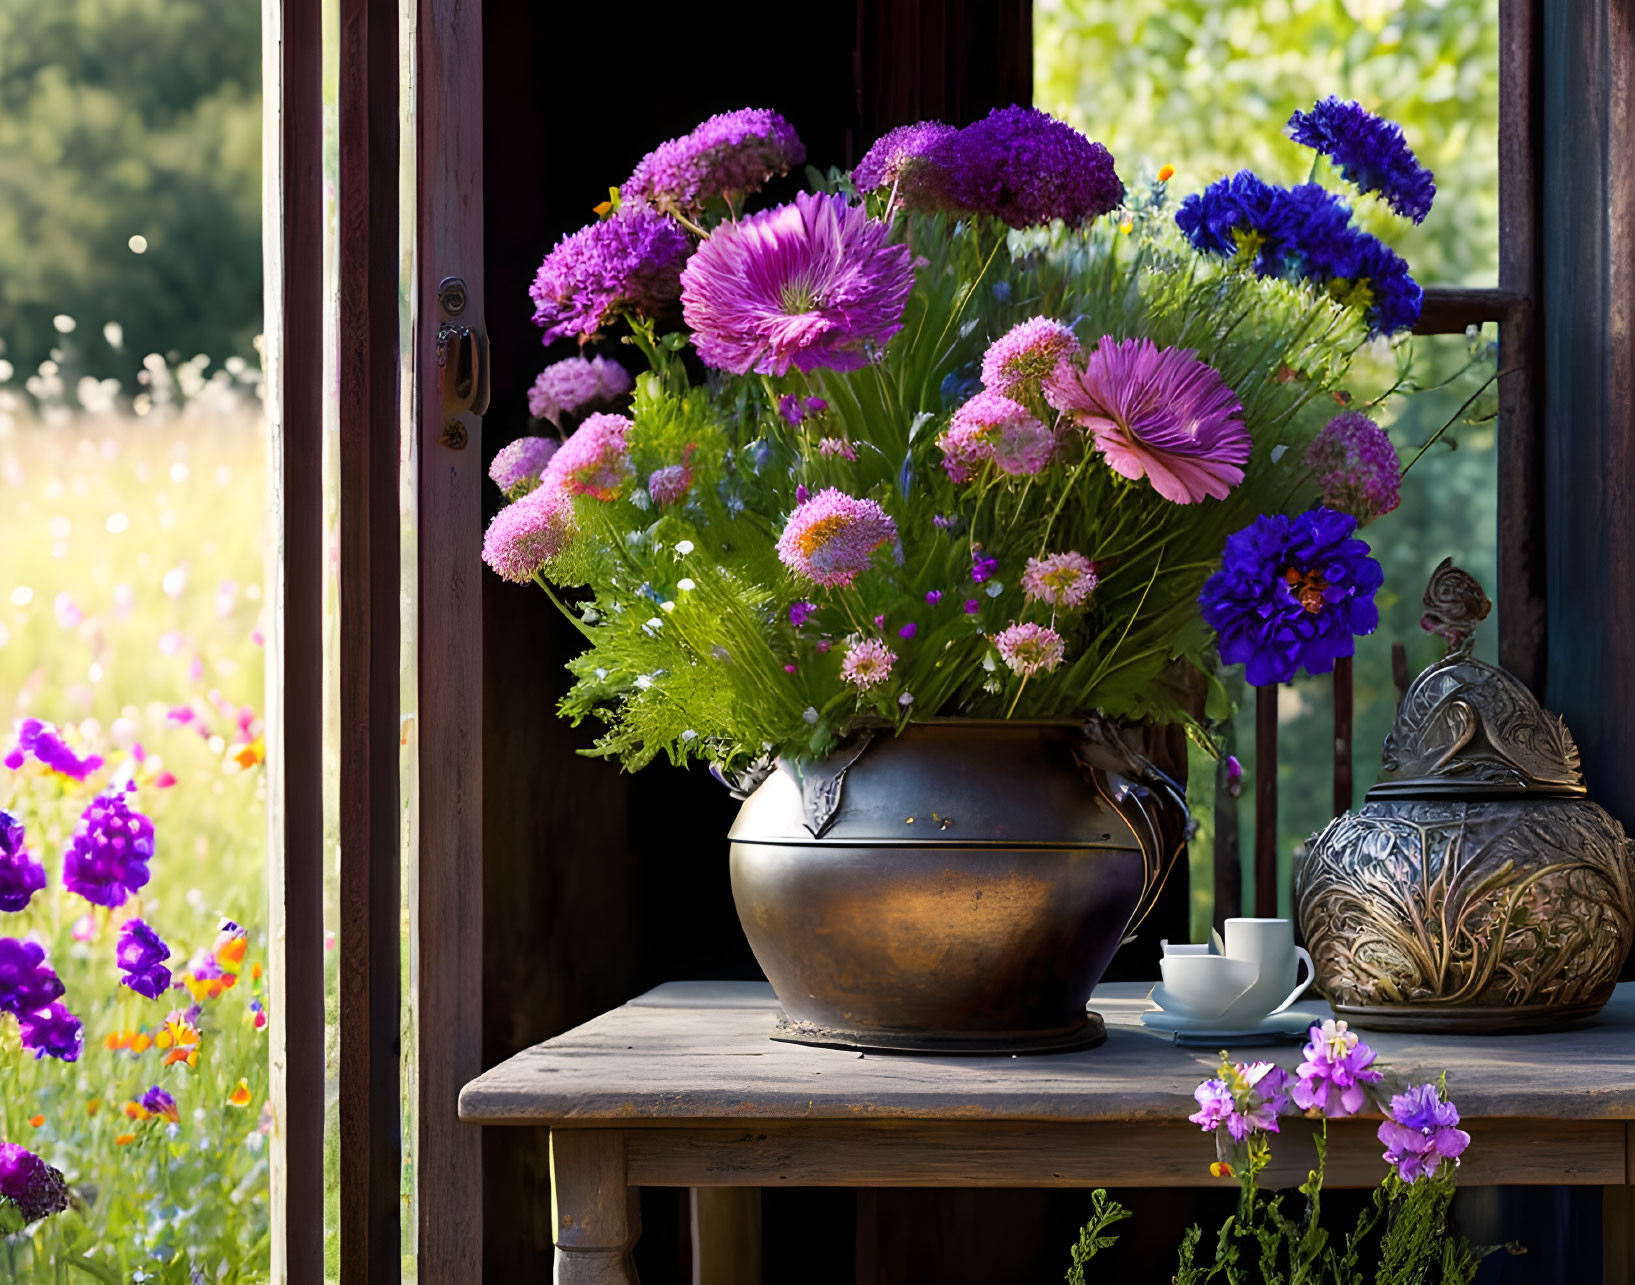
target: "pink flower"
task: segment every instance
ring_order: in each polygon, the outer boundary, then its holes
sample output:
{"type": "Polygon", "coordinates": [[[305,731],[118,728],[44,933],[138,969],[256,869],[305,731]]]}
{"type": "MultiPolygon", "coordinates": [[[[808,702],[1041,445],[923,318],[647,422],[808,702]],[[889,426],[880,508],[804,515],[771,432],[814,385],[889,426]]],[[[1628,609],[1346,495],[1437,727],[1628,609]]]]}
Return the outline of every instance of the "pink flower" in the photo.
{"type": "Polygon", "coordinates": [[[1052,629],[1036,623],[1016,623],[991,638],[1002,658],[1012,671],[1025,678],[1038,673],[1052,671],[1063,661],[1066,647],[1061,636],[1052,629]]]}
{"type": "Polygon", "coordinates": [[[1056,372],[1062,364],[1078,358],[1082,351],[1076,336],[1067,325],[1043,316],[1032,318],[1017,325],[990,346],[983,357],[981,375],[984,388],[1009,398],[1037,392],[1043,380],[1056,372]]]}
{"type": "Polygon", "coordinates": [[[983,461],[992,460],[1000,470],[1013,476],[1038,474],[1049,462],[1057,445],[1054,431],[1034,417],[1026,407],[998,393],[984,390],[969,399],[954,413],[949,428],[938,441],[944,453],[944,468],[955,483],[964,482],[983,461]]]}
{"type": "Polygon", "coordinates": [[[660,509],[668,508],[681,501],[692,487],[694,479],[691,467],[684,463],[662,467],[649,475],[648,490],[654,504],[660,509]]]}
{"type": "Polygon", "coordinates": [[[588,417],[579,428],[551,458],[541,479],[540,490],[563,490],[570,494],[585,494],[600,500],[615,499],[631,474],[626,444],[626,434],[632,422],[622,415],[595,414],[588,417]]]}
{"type": "Polygon", "coordinates": [[[575,531],[571,496],[560,487],[541,487],[502,509],[490,523],[484,538],[483,561],[506,581],[525,583],[563,550],[575,531]]]}
{"type": "Polygon", "coordinates": [[[1083,554],[1069,551],[1040,558],[1030,558],[1021,577],[1021,584],[1027,599],[1042,602],[1054,608],[1074,608],[1084,602],[1096,587],[1099,579],[1093,565],[1083,554]]]}
{"type": "Polygon", "coordinates": [[[825,587],[848,586],[868,567],[874,550],[897,539],[897,526],[876,501],[851,497],[835,488],[825,488],[793,511],[777,546],[780,559],[799,574],[825,587]]]}
{"type": "Polygon", "coordinates": [[[823,437],[818,443],[818,451],[821,456],[838,456],[850,462],[856,462],[858,457],[856,452],[849,442],[844,439],[832,437],[823,437]]]}
{"type": "Polygon", "coordinates": [[[1397,453],[1386,432],[1365,414],[1349,410],[1333,417],[1307,448],[1305,462],[1314,474],[1326,507],[1354,516],[1361,525],[1395,509],[1400,502],[1401,468],[1397,453]]]}
{"type": "Polygon", "coordinates": [[[517,499],[537,486],[546,466],[562,445],[556,439],[539,436],[525,436],[509,443],[497,452],[489,468],[490,479],[511,499],[517,499]]]}
{"type": "Polygon", "coordinates": [[[884,682],[888,677],[897,657],[893,651],[883,643],[871,638],[856,643],[848,650],[840,672],[841,679],[861,689],[866,689],[884,682]]]}
{"type": "Polygon", "coordinates": [[[1371,1068],[1375,1052],[1347,1027],[1347,1022],[1330,1019],[1310,1028],[1308,1043],[1303,1051],[1304,1061],[1297,1070],[1298,1080],[1290,1093],[1294,1103],[1303,1110],[1319,1110],[1324,1116],[1335,1119],[1354,1115],[1369,1103],[1366,1085],[1380,1083],[1383,1074],[1371,1068]]]}
{"type": "Polygon", "coordinates": [[[633,380],[622,365],[605,357],[572,356],[549,365],[536,378],[527,395],[529,414],[535,418],[548,420],[559,427],[564,416],[578,413],[592,406],[612,404],[633,388],[633,380]]]}
{"type": "Polygon", "coordinates": [[[1194,503],[1209,495],[1220,500],[1243,478],[1253,443],[1242,419],[1242,404],[1218,373],[1188,349],[1158,348],[1148,339],[1115,340],[1104,336],[1082,370],[1066,364],[1044,382],[1048,402],[1090,432],[1110,467],[1130,480],[1146,477],[1161,496],[1175,503],[1194,503]]]}

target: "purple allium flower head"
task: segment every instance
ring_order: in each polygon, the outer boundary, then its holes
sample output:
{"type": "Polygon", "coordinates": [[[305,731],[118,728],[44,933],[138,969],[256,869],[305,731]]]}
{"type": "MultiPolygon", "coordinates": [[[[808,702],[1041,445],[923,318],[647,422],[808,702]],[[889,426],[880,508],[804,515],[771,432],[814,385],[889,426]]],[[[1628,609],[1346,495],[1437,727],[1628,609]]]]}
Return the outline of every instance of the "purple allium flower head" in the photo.
{"type": "Polygon", "coordinates": [[[866,193],[883,188],[894,190],[896,203],[911,210],[932,211],[948,208],[951,203],[947,187],[949,174],[939,148],[959,134],[959,129],[940,122],[926,121],[894,128],[877,139],[853,172],[853,182],[858,191],[866,193]]]}
{"type": "Polygon", "coordinates": [[[538,436],[525,436],[509,443],[497,452],[489,468],[489,477],[509,499],[519,499],[537,487],[547,465],[562,444],[557,439],[538,436]]]}
{"type": "Polygon", "coordinates": [[[175,1098],[160,1086],[155,1085],[144,1094],[140,1101],[141,1107],[151,1116],[168,1120],[173,1123],[179,1121],[179,1109],[175,1098]]]}
{"type": "Polygon", "coordinates": [[[19,1211],[25,1226],[66,1209],[69,1203],[69,1193],[62,1174],[38,1156],[16,1143],[0,1143],[0,1197],[9,1202],[19,1211]]]}
{"type": "Polygon", "coordinates": [[[849,586],[869,565],[874,551],[893,542],[898,537],[895,523],[876,501],[856,498],[834,488],[826,488],[800,505],[792,512],[776,548],[782,561],[799,574],[825,587],[849,586]]]}
{"type": "Polygon", "coordinates": [[[559,427],[564,416],[580,413],[590,407],[609,408],[632,390],[634,382],[627,370],[619,363],[603,356],[588,359],[576,355],[552,363],[537,376],[527,395],[529,414],[535,418],[544,419],[559,427]]]}
{"type": "Polygon", "coordinates": [[[39,943],[11,938],[0,938],[0,1012],[7,1012],[19,1017],[22,1013],[42,1009],[63,995],[65,988],[55,972],[46,961],[45,949],[39,943]]]}
{"type": "Polygon", "coordinates": [[[1436,1085],[1428,1083],[1413,1087],[1391,1099],[1390,1118],[1379,1126],[1378,1139],[1387,1148],[1383,1159],[1396,1166],[1402,1180],[1411,1184],[1422,1176],[1434,1176],[1444,1160],[1456,1164],[1470,1142],[1469,1134],[1457,1128],[1461,1118],[1453,1103],[1442,1101],[1436,1085]]]}
{"type": "Polygon", "coordinates": [[[973,555],[973,565],[971,575],[972,580],[979,583],[986,581],[994,574],[998,567],[998,559],[978,552],[973,555]]]}
{"type": "Polygon", "coordinates": [[[625,437],[632,423],[624,416],[601,413],[589,416],[551,459],[541,480],[541,489],[558,489],[570,495],[588,495],[603,501],[616,498],[632,474],[625,437]]]}
{"type": "Polygon", "coordinates": [[[0,912],[19,912],[26,909],[35,892],[42,890],[47,883],[43,864],[34,860],[25,845],[24,825],[9,812],[0,809],[0,912]]]}
{"type": "Polygon", "coordinates": [[[1201,1083],[1193,1094],[1201,1109],[1188,1118],[1208,1133],[1224,1125],[1235,1142],[1241,1142],[1254,1131],[1279,1132],[1278,1116],[1288,1105],[1288,1072],[1270,1062],[1223,1064],[1219,1077],[1201,1083]]]}
{"type": "Polygon", "coordinates": [[[1045,382],[1045,395],[1052,405],[1089,431],[1110,468],[1130,480],[1146,477],[1161,496],[1177,504],[1197,503],[1207,496],[1222,500],[1243,478],[1252,443],[1239,399],[1219,374],[1188,349],[1160,348],[1145,338],[1117,341],[1105,336],[1087,359],[1084,369],[1065,364],[1045,382]]]}
{"type": "Polygon", "coordinates": [[[485,534],[482,557],[485,563],[505,580],[517,583],[527,582],[565,548],[576,531],[571,497],[559,489],[542,487],[533,491],[501,510],[490,523],[485,534]]]}
{"type": "Polygon", "coordinates": [[[832,437],[821,438],[817,445],[819,456],[837,456],[849,462],[856,462],[858,457],[855,449],[847,439],[832,437]]]}
{"type": "Polygon", "coordinates": [[[164,965],[173,952],[151,927],[139,918],[132,918],[122,926],[116,949],[116,964],[123,974],[121,983],[144,998],[154,999],[171,986],[171,971],[164,965]]]}
{"type": "Polygon", "coordinates": [[[866,639],[855,643],[849,648],[842,664],[840,675],[841,680],[865,690],[886,681],[897,658],[895,653],[882,642],[872,639],[866,639]]]}
{"type": "Polygon", "coordinates": [[[849,371],[865,365],[870,347],[882,346],[901,328],[904,305],[914,282],[908,247],[889,242],[891,228],[836,195],[800,193],[793,202],[719,227],[681,274],[683,314],[701,359],[708,365],[737,374],[756,373],[783,375],[792,365],[804,372],[823,367],[849,371]]]}
{"type": "Polygon", "coordinates": [[[815,604],[808,602],[802,601],[792,604],[789,610],[789,618],[792,626],[798,629],[804,626],[817,609],[815,604]]]}
{"type": "Polygon", "coordinates": [[[1028,622],[1012,624],[991,639],[1008,667],[1015,673],[1024,678],[1040,673],[1047,673],[1059,666],[1065,656],[1065,645],[1062,638],[1055,630],[1037,623],[1028,622]]]}
{"type": "Polygon", "coordinates": [[[765,109],[744,109],[711,116],[685,136],[666,141],[645,156],[621,188],[620,197],[627,204],[648,204],[670,213],[696,214],[713,198],[723,197],[736,204],[745,194],[758,191],[768,179],[804,162],[807,151],[792,126],[778,113],[765,109]]]}
{"type": "Polygon", "coordinates": [[[1433,174],[1421,166],[1398,125],[1367,111],[1356,101],[1343,101],[1331,95],[1316,102],[1311,112],[1296,111],[1287,123],[1291,139],[1329,157],[1345,179],[1363,193],[1379,193],[1396,213],[1420,224],[1431,209],[1436,191],[1433,174]]]}
{"type": "Polygon", "coordinates": [[[1335,658],[1353,656],[1355,635],[1372,633],[1380,617],[1373,597],[1383,582],[1381,565],[1369,556],[1369,545],[1354,537],[1355,518],[1318,507],[1303,514],[1262,516],[1227,539],[1222,569],[1208,580],[1199,598],[1205,621],[1219,634],[1219,653],[1224,664],[1245,663],[1245,678],[1252,687],[1287,682],[1302,668],[1309,673],[1330,672],[1335,658]]]}
{"type": "Polygon", "coordinates": [[[635,206],[565,236],[545,257],[529,293],[536,306],[532,320],[544,330],[542,340],[546,345],[566,336],[588,341],[615,316],[627,312],[652,317],[677,298],[682,267],[694,249],[691,241],[676,223],[647,207],[635,206]]]}
{"type": "Polygon", "coordinates": [[[981,381],[987,390],[1009,398],[1037,393],[1044,379],[1054,374],[1063,363],[1078,359],[1083,351],[1072,330],[1063,323],[1040,315],[1020,323],[991,344],[984,354],[981,367],[981,381]]]}
{"type": "Polygon", "coordinates": [[[1374,1051],[1353,1032],[1348,1030],[1346,1021],[1327,1020],[1311,1027],[1302,1065],[1297,1068],[1298,1079],[1291,1091],[1292,1101],[1302,1110],[1318,1110],[1327,1118],[1335,1119],[1354,1115],[1369,1103],[1368,1085],[1381,1082],[1382,1074],[1371,1066],[1376,1057],[1374,1051]]]}
{"type": "Polygon", "coordinates": [[[1071,225],[1082,224],[1115,208],[1123,200],[1124,188],[1115,171],[1113,158],[1107,149],[1039,109],[1014,105],[993,110],[988,116],[935,145],[929,159],[947,172],[946,187],[958,207],[992,215],[1014,228],[1034,227],[1058,218],[1071,225]]]}
{"type": "Polygon", "coordinates": [[[104,761],[100,755],[80,757],[70,749],[54,726],[30,716],[19,721],[16,726],[16,743],[4,760],[5,766],[13,770],[20,769],[30,755],[47,768],[81,782],[90,774],[102,766],[104,761]]]}
{"type": "Polygon", "coordinates": [[[1395,509],[1400,501],[1401,469],[1399,457],[1386,432],[1360,411],[1346,411],[1333,417],[1306,449],[1305,464],[1312,470],[1326,507],[1352,515],[1361,525],[1395,509]]]}
{"type": "Polygon", "coordinates": [[[66,888],[93,903],[116,909],[148,883],[150,876],[148,865],[154,854],[154,827],[151,819],[131,806],[122,787],[113,787],[98,795],[83,813],[64,859],[62,881],[66,888]]]}
{"type": "Polygon", "coordinates": [[[693,471],[687,463],[667,465],[652,472],[648,479],[648,492],[655,506],[661,510],[679,503],[691,489],[694,479],[693,471]]]}
{"type": "Polygon", "coordinates": [[[81,1022],[59,1000],[37,1010],[18,1013],[19,1027],[23,1048],[33,1053],[36,1060],[48,1056],[66,1062],[77,1062],[83,1048],[83,1031],[81,1022]]]}
{"type": "Polygon", "coordinates": [[[972,396],[953,414],[949,428],[937,442],[944,453],[943,467],[953,482],[962,484],[982,462],[991,460],[1001,471],[1013,476],[1034,475],[1046,468],[1057,447],[1055,431],[1040,421],[1026,407],[998,393],[985,390],[972,396]]]}
{"type": "Polygon", "coordinates": [[[1027,600],[1042,602],[1054,608],[1077,608],[1088,598],[1099,582],[1096,570],[1088,558],[1074,550],[1038,558],[1030,558],[1020,580],[1027,600]]]}

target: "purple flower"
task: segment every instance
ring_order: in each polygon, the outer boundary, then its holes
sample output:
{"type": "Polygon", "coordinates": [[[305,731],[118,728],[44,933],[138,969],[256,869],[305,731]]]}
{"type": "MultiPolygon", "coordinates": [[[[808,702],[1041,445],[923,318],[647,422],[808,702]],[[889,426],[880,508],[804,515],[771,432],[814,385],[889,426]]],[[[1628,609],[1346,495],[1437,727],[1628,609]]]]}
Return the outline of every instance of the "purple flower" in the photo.
{"type": "Polygon", "coordinates": [[[1055,373],[1062,364],[1080,358],[1082,350],[1071,328],[1056,320],[1040,316],[1020,323],[991,344],[984,355],[981,367],[982,384],[988,390],[1012,399],[1037,393],[1043,381],[1055,373]]]}
{"type": "Polygon", "coordinates": [[[626,438],[632,422],[624,416],[600,413],[589,416],[551,459],[541,480],[541,490],[558,489],[570,495],[588,495],[603,501],[616,498],[631,475],[626,438]]]}
{"type": "Polygon", "coordinates": [[[571,497],[560,489],[539,488],[501,510],[490,523],[484,537],[482,560],[506,581],[526,583],[566,547],[576,531],[571,497]]]}
{"type": "Polygon", "coordinates": [[[856,190],[865,193],[884,188],[893,189],[897,204],[911,210],[932,211],[948,208],[950,200],[946,187],[948,175],[944,161],[939,158],[939,146],[958,136],[959,129],[940,122],[926,121],[894,128],[878,138],[852,173],[856,190]]]}
{"type": "Polygon", "coordinates": [[[1036,227],[1058,218],[1071,225],[1082,224],[1115,208],[1123,200],[1124,188],[1115,171],[1113,158],[1105,147],[1037,108],[1014,105],[993,110],[989,116],[933,144],[926,161],[939,172],[934,184],[957,209],[992,215],[1014,228],[1036,227]]]}
{"type": "Polygon", "coordinates": [[[795,492],[795,500],[797,505],[804,505],[810,497],[810,493],[807,487],[802,483],[797,485],[795,492]]]}
{"type": "Polygon", "coordinates": [[[666,141],[645,156],[622,186],[619,195],[626,204],[650,204],[669,213],[696,214],[712,199],[720,196],[735,204],[745,195],[759,190],[766,181],[805,161],[807,151],[792,126],[778,113],[764,109],[746,109],[713,115],[684,136],[666,141]]]}
{"type": "Polygon", "coordinates": [[[776,546],[780,560],[799,574],[825,587],[848,586],[869,566],[874,551],[896,540],[897,526],[876,501],[851,497],[835,488],[827,488],[800,505],[792,513],[776,546]]]}
{"type": "Polygon", "coordinates": [[[1420,224],[1431,209],[1436,191],[1433,174],[1422,167],[1397,124],[1369,112],[1354,101],[1343,101],[1331,95],[1318,101],[1310,112],[1295,111],[1288,123],[1290,138],[1329,157],[1345,179],[1363,193],[1379,193],[1397,214],[1420,224]]]}
{"type": "Polygon", "coordinates": [[[85,809],[65,856],[62,879],[65,887],[93,903],[116,909],[148,883],[150,876],[148,865],[154,854],[154,828],[151,819],[130,806],[122,786],[105,790],[85,809]]]}
{"type": "Polygon", "coordinates": [[[171,986],[171,972],[165,965],[172,952],[155,931],[142,920],[134,918],[123,924],[116,949],[116,964],[123,974],[121,983],[144,998],[154,999],[171,986]]]}
{"type": "Polygon", "coordinates": [[[39,1157],[16,1143],[0,1143],[0,1196],[19,1211],[25,1226],[66,1209],[69,1203],[68,1190],[62,1174],[39,1157]]]}
{"type": "Polygon", "coordinates": [[[917,634],[917,623],[913,622],[909,622],[900,628],[898,631],[899,636],[905,639],[911,639],[917,634]]]}
{"type": "Polygon", "coordinates": [[[897,657],[891,649],[878,640],[866,639],[850,647],[843,661],[840,673],[841,680],[863,690],[884,682],[888,677],[897,657]]]}
{"type": "Polygon", "coordinates": [[[1030,622],[1012,624],[991,639],[1004,662],[1012,671],[1025,679],[1037,673],[1048,673],[1058,667],[1065,655],[1065,643],[1057,631],[1040,624],[1030,622]]]}
{"type": "Polygon", "coordinates": [[[1111,469],[1132,480],[1145,477],[1162,497],[1178,504],[1196,503],[1207,497],[1222,499],[1242,480],[1252,444],[1239,399],[1222,377],[1190,349],[1160,348],[1146,338],[1117,341],[1104,336],[1082,369],[1063,363],[1045,383],[1046,400],[1088,431],[1111,469]]]}
{"type": "Polygon", "coordinates": [[[693,471],[689,464],[682,463],[665,466],[652,472],[648,479],[648,492],[655,506],[662,510],[673,506],[681,501],[691,489],[694,479],[693,471]]]}
{"type": "Polygon", "coordinates": [[[932,606],[936,606],[940,601],[943,595],[941,590],[934,589],[927,592],[925,596],[926,602],[932,606]]]}
{"type": "Polygon", "coordinates": [[[869,349],[882,346],[901,328],[904,305],[914,282],[908,247],[889,243],[890,227],[839,197],[801,192],[793,202],[719,227],[681,273],[683,314],[701,359],[708,365],[734,373],[785,374],[792,365],[805,372],[821,367],[850,371],[866,364],[869,349]]]}
{"type": "Polygon", "coordinates": [[[1326,507],[1352,515],[1361,525],[1395,509],[1400,501],[1401,469],[1398,455],[1386,432],[1361,412],[1347,411],[1333,417],[1307,448],[1304,462],[1312,470],[1326,507]]]}
{"type": "Polygon", "coordinates": [[[1434,1177],[1444,1160],[1455,1164],[1470,1142],[1469,1134],[1457,1128],[1461,1118],[1453,1103],[1442,1101],[1436,1085],[1428,1083],[1413,1087],[1391,1099],[1390,1118],[1379,1126],[1378,1139],[1387,1148],[1383,1159],[1396,1166],[1402,1181],[1413,1183],[1421,1176],[1434,1177]]]}
{"type": "Polygon", "coordinates": [[[971,575],[973,581],[980,583],[989,579],[998,568],[998,559],[977,552],[973,557],[973,565],[971,575]]]}
{"type": "Polygon", "coordinates": [[[1242,787],[1243,769],[1241,763],[1235,755],[1227,755],[1225,770],[1226,789],[1231,797],[1236,798],[1241,795],[1242,787]]]}
{"type": "Polygon", "coordinates": [[[1036,475],[1048,465],[1058,445],[1054,430],[1037,419],[1026,407],[998,393],[985,390],[974,395],[954,412],[948,430],[937,441],[944,453],[943,467],[954,483],[964,483],[983,462],[991,460],[1001,471],[1011,476],[1036,475]]]}
{"type": "Polygon", "coordinates": [[[545,257],[529,293],[536,306],[532,320],[544,330],[542,341],[547,344],[568,336],[587,342],[617,315],[628,313],[652,317],[677,298],[682,267],[693,250],[692,242],[673,221],[645,207],[635,206],[565,236],[545,257]]]}
{"type": "Polygon", "coordinates": [[[43,865],[33,859],[26,847],[23,824],[9,812],[0,809],[0,912],[19,912],[26,909],[35,892],[42,890],[47,883],[43,865]]]}
{"type": "Polygon", "coordinates": [[[798,426],[804,419],[806,413],[799,398],[792,394],[785,394],[780,399],[778,406],[779,414],[792,426],[798,426]]]}
{"type": "Polygon", "coordinates": [[[19,721],[16,726],[17,742],[4,760],[5,766],[13,770],[19,770],[30,755],[47,768],[80,782],[103,765],[104,759],[96,754],[81,758],[68,747],[54,726],[30,716],[19,721]]]}
{"type": "Polygon", "coordinates": [[[149,1089],[140,1100],[141,1108],[151,1116],[164,1119],[174,1123],[179,1121],[179,1109],[175,1098],[161,1087],[156,1085],[149,1089]]]}
{"type": "Polygon", "coordinates": [[[817,609],[815,604],[804,601],[793,603],[789,609],[789,618],[793,627],[800,628],[807,622],[817,609]]]}
{"type": "Polygon", "coordinates": [[[633,389],[633,379],[621,364],[605,357],[596,356],[588,360],[582,356],[573,356],[550,364],[537,376],[527,395],[529,414],[535,418],[547,420],[559,427],[563,418],[594,406],[610,407],[633,389]]]}
{"type": "Polygon", "coordinates": [[[1272,1063],[1256,1062],[1236,1065],[1223,1063],[1219,1077],[1201,1083],[1193,1094],[1201,1109],[1187,1118],[1206,1132],[1213,1132],[1224,1124],[1234,1142],[1241,1142],[1254,1131],[1279,1132],[1278,1116],[1288,1105],[1288,1072],[1272,1063]]]}
{"type": "Polygon", "coordinates": [[[510,500],[519,499],[536,488],[547,465],[562,444],[557,439],[538,436],[525,436],[509,443],[497,452],[489,468],[489,477],[510,500]]]}
{"type": "Polygon", "coordinates": [[[46,961],[44,948],[39,943],[11,938],[0,938],[0,1012],[8,1012],[16,1016],[46,1007],[65,993],[65,988],[55,972],[46,961]]]}
{"type": "Polygon", "coordinates": [[[810,415],[820,415],[828,409],[828,404],[826,400],[820,397],[812,396],[804,399],[803,404],[806,413],[810,415]]]}
{"type": "Polygon", "coordinates": [[[1356,635],[1372,633],[1380,618],[1373,597],[1383,582],[1383,572],[1364,541],[1354,538],[1355,518],[1322,507],[1295,516],[1273,515],[1259,518],[1227,539],[1222,569],[1209,578],[1199,598],[1205,620],[1219,635],[1219,653],[1224,664],[1245,663],[1245,679],[1252,687],[1287,682],[1302,668],[1309,673],[1329,672],[1336,658],[1354,655],[1356,635]]]}
{"type": "Polygon", "coordinates": [[[966,599],[964,606],[964,614],[971,615],[977,614],[980,610],[980,602],[976,599],[966,599]]]}
{"type": "Polygon", "coordinates": [[[1353,1115],[1364,1108],[1370,1099],[1367,1085],[1379,1083],[1383,1077],[1379,1071],[1371,1069],[1376,1053],[1354,1033],[1348,1030],[1346,1022],[1329,1019],[1310,1028],[1310,1040],[1303,1051],[1304,1061],[1297,1070],[1298,1080],[1291,1092],[1293,1103],[1303,1110],[1319,1110],[1326,1118],[1337,1119],[1353,1115]]]}
{"type": "Polygon", "coordinates": [[[38,1059],[47,1056],[66,1062],[77,1062],[83,1048],[83,1032],[81,1022],[59,1001],[40,1009],[20,1012],[18,1016],[22,1045],[38,1059]]]}

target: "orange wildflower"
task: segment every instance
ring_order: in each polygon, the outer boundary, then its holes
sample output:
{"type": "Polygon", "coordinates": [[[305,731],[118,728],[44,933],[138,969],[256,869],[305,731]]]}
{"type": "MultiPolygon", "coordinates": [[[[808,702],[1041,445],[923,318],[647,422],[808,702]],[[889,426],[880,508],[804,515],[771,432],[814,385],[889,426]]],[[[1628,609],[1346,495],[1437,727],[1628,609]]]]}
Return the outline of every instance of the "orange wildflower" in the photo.
{"type": "Polygon", "coordinates": [[[251,1102],[251,1094],[246,1079],[241,1078],[236,1087],[229,1093],[228,1102],[235,1107],[245,1107],[251,1102]]]}
{"type": "Polygon", "coordinates": [[[1160,182],[1166,182],[1174,176],[1175,172],[1174,166],[1166,164],[1160,168],[1157,174],[1157,180],[1160,182]]]}
{"type": "Polygon", "coordinates": [[[114,1140],[116,1146],[125,1146],[135,1141],[136,1134],[132,1133],[125,1133],[117,1136],[114,1140]]]}
{"type": "Polygon", "coordinates": [[[45,1122],[45,1117],[41,1114],[37,1114],[29,1118],[29,1123],[32,1127],[37,1128],[42,1127],[45,1122]]]}

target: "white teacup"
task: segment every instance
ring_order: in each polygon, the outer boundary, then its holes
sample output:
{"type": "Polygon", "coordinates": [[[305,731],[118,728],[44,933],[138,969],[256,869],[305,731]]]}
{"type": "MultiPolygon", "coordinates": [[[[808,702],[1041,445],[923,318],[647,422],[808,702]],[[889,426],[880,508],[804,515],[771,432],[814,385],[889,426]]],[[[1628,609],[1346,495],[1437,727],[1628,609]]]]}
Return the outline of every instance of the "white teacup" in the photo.
{"type": "Polygon", "coordinates": [[[1310,955],[1294,943],[1293,926],[1291,920],[1276,918],[1228,918],[1225,923],[1225,957],[1255,965],[1258,978],[1243,998],[1242,1012],[1253,1011],[1256,1019],[1282,1012],[1294,1003],[1313,978],[1314,968],[1310,955]]]}
{"type": "MultiPolygon", "coordinates": [[[[1259,979],[1259,968],[1254,963],[1206,953],[1166,953],[1160,960],[1162,987],[1152,997],[1166,1012],[1201,1021],[1235,1022],[1253,1007],[1252,993],[1259,979]]],[[[1251,1021],[1265,1014],[1252,1015],[1251,1021]]]]}

